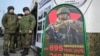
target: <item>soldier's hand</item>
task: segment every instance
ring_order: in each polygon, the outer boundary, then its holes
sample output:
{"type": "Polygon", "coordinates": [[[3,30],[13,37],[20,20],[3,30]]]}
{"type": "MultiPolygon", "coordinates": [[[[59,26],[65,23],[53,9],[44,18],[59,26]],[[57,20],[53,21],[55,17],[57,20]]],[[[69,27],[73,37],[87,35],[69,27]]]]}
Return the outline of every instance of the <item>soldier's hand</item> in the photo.
{"type": "Polygon", "coordinates": [[[21,30],[18,31],[21,33],[21,30]]]}
{"type": "Polygon", "coordinates": [[[29,30],[29,33],[32,33],[32,30],[29,30]]]}
{"type": "Polygon", "coordinates": [[[67,19],[68,23],[73,23],[73,20],[68,20],[67,19]]]}
{"type": "Polygon", "coordinates": [[[67,26],[68,21],[66,21],[68,20],[64,21],[64,25],[65,23],[67,26]]]}
{"type": "Polygon", "coordinates": [[[67,20],[63,22],[65,23],[64,24],[68,25],[74,22],[72,21],[74,20],[67,20]]]}

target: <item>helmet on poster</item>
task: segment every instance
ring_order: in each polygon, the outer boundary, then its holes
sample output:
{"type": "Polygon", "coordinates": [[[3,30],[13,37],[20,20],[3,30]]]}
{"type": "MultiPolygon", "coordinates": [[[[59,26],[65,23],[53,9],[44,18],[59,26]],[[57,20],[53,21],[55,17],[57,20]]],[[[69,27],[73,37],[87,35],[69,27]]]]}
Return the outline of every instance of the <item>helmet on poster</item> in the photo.
{"type": "Polygon", "coordinates": [[[69,14],[70,12],[68,8],[64,7],[63,7],[59,9],[58,10],[57,15],[62,14],[69,14]]]}

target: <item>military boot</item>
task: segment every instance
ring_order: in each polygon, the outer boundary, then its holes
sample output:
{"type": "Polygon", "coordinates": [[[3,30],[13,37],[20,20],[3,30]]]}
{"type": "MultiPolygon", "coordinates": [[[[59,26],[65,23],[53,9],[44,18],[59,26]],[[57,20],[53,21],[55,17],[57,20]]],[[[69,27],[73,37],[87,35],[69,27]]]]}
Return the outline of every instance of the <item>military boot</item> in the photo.
{"type": "Polygon", "coordinates": [[[26,56],[26,50],[27,52],[26,48],[23,48],[23,50],[21,54],[21,56],[26,56]]]}
{"type": "Polygon", "coordinates": [[[29,48],[24,48],[23,53],[22,51],[22,56],[28,55],[29,51],[29,48]]]}
{"type": "Polygon", "coordinates": [[[10,50],[10,53],[16,53],[16,51],[14,50],[10,50]]]}
{"type": "Polygon", "coordinates": [[[8,52],[4,52],[3,55],[5,56],[9,56],[9,53],[8,52]]]}
{"type": "Polygon", "coordinates": [[[26,50],[25,54],[28,55],[29,51],[29,48],[26,48],[26,50]]]}

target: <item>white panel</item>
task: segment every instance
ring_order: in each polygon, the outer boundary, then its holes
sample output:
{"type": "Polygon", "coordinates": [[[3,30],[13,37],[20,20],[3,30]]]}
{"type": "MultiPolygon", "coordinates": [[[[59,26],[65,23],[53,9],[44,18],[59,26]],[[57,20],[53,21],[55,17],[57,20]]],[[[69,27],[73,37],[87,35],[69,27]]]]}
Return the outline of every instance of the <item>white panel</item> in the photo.
{"type": "Polygon", "coordinates": [[[88,10],[85,16],[86,24],[87,33],[88,32],[100,32],[100,25],[99,27],[100,23],[100,0],[93,0],[93,1],[88,10]]]}

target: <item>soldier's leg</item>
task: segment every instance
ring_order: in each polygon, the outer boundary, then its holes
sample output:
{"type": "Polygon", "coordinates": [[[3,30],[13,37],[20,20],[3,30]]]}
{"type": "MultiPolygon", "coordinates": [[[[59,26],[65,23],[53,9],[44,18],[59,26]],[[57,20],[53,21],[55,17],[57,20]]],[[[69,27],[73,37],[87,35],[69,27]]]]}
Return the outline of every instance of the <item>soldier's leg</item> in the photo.
{"type": "Polygon", "coordinates": [[[25,48],[29,48],[31,45],[31,41],[32,35],[28,34],[25,35],[25,40],[26,44],[25,42],[25,48]]]}
{"type": "Polygon", "coordinates": [[[18,33],[17,31],[15,36],[16,38],[15,45],[16,43],[16,48],[18,48],[18,36],[19,38],[18,33]]]}
{"type": "Polygon", "coordinates": [[[22,51],[20,53],[22,54],[24,50],[25,40],[25,34],[21,34],[21,41],[22,51]]]}
{"type": "Polygon", "coordinates": [[[22,55],[20,56],[25,56],[26,55],[25,52],[26,51],[25,46],[26,41],[25,40],[25,34],[22,34],[21,37],[22,46],[23,48],[21,53],[22,55]]]}
{"type": "Polygon", "coordinates": [[[15,50],[15,43],[14,45],[15,39],[15,34],[11,34],[10,43],[10,53],[16,53],[15,50]]]}
{"type": "Polygon", "coordinates": [[[16,33],[14,42],[16,49],[18,47],[17,38],[18,35],[16,33]]]}
{"type": "Polygon", "coordinates": [[[21,44],[21,38],[20,34],[18,34],[17,39],[17,50],[21,50],[22,47],[21,46],[22,42],[21,44]]]}
{"type": "Polygon", "coordinates": [[[21,37],[22,49],[24,47],[25,43],[25,36],[26,35],[22,34],[21,37]]]}
{"type": "Polygon", "coordinates": [[[8,54],[9,44],[10,38],[10,34],[4,34],[4,40],[3,45],[4,55],[10,55],[8,54]]]}
{"type": "Polygon", "coordinates": [[[23,48],[22,38],[22,34],[20,34],[20,37],[21,49],[23,48]]]}
{"type": "Polygon", "coordinates": [[[23,47],[23,51],[22,56],[27,55],[28,55],[30,44],[31,46],[31,41],[30,43],[31,39],[31,35],[29,34],[25,34],[25,36],[24,40],[25,38],[24,42],[25,42],[23,47]]]}

